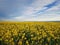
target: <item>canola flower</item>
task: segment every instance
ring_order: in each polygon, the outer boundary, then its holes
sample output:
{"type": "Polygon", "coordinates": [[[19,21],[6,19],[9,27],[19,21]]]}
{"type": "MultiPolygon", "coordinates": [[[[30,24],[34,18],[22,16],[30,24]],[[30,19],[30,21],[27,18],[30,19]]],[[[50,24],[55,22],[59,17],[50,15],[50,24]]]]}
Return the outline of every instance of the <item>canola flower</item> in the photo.
{"type": "Polygon", "coordinates": [[[16,22],[12,23],[7,22],[5,23],[0,23],[0,43],[1,41],[0,45],[60,45],[60,23],[58,22],[24,22],[14,23],[16,22]]]}

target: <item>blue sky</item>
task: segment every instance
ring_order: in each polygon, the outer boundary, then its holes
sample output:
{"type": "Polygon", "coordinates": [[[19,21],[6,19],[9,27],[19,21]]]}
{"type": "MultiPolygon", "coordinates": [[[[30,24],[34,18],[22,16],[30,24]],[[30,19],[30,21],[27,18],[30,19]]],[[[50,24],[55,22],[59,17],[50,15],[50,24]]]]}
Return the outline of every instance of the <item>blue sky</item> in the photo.
{"type": "Polygon", "coordinates": [[[60,0],[0,0],[0,20],[9,21],[60,21],[60,0]]]}

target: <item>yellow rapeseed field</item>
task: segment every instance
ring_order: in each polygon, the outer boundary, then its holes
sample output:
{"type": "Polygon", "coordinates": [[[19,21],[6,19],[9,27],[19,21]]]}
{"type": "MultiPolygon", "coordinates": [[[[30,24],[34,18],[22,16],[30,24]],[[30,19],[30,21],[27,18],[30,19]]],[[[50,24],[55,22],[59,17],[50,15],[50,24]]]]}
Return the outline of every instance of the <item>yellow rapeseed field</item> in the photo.
{"type": "Polygon", "coordinates": [[[60,22],[0,22],[0,45],[60,45],[60,22]]]}

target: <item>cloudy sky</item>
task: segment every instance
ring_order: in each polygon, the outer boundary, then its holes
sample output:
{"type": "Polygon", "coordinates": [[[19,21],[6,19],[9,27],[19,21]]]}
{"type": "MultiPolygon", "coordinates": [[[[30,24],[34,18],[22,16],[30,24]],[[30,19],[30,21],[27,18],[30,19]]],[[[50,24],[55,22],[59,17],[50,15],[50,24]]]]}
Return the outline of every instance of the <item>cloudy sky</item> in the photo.
{"type": "Polygon", "coordinates": [[[0,20],[9,21],[60,21],[60,0],[0,0],[0,20]]]}

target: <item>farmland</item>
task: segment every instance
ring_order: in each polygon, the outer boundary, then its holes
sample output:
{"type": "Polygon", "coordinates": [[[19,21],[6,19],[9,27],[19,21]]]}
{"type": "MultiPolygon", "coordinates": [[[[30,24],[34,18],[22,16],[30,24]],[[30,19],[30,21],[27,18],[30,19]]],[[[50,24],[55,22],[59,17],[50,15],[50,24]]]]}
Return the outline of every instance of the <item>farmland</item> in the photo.
{"type": "Polygon", "coordinates": [[[0,45],[60,45],[60,22],[0,22],[0,45]]]}

